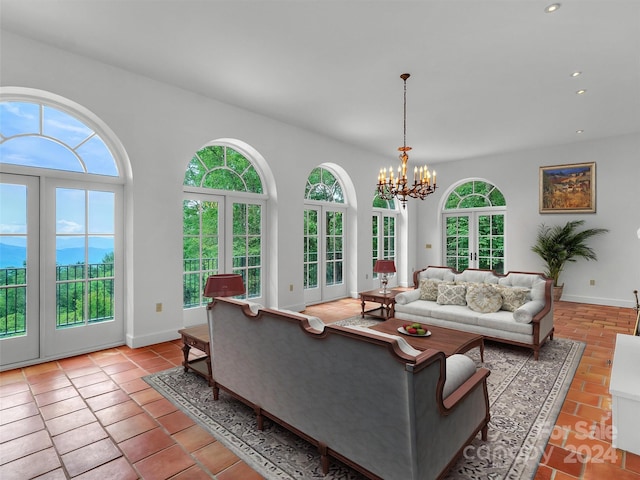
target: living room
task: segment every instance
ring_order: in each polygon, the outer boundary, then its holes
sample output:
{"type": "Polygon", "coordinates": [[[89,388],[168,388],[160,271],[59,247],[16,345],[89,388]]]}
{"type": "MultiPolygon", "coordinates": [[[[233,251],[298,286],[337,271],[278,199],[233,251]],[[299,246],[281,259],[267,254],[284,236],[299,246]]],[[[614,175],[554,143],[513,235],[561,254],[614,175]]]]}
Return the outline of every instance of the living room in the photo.
{"type": "MultiPolygon", "coordinates": [[[[638,9],[634,2],[565,2],[553,17],[543,11],[546,4],[533,0],[495,12],[495,20],[486,19],[471,30],[474,34],[508,24],[510,14],[538,16],[526,32],[538,32],[535,40],[541,42],[532,57],[541,63],[517,60],[511,48],[502,52],[502,63],[522,68],[515,79],[508,78],[509,68],[499,69],[504,80],[491,88],[501,90],[518,107],[518,97],[532,95],[519,82],[529,76],[539,79],[539,92],[560,90],[567,96],[561,103],[540,103],[544,121],[529,123],[525,119],[533,106],[515,109],[519,114],[489,105],[487,112],[506,117],[506,123],[522,126],[505,135],[503,145],[488,144],[501,135],[500,126],[490,122],[476,125],[477,130],[460,127],[466,109],[477,115],[474,96],[483,96],[485,84],[469,76],[467,88],[455,94],[447,91],[447,80],[441,77],[458,62],[432,63],[429,53],[416,54],[429,42],[425,41],[405,52],[400,48],[379,57],[358,44],[342,22],[339,36],[351,39],[356,44],[337,60],[335,70],[318,74],[338,92],[343,89],[355,102],[360,100],[357,86],[372,81],[338,69],[352,61],[360,65],[385,63],[368,75],[386,78],[379,85],[381,88],[363,102],[385,105],[384,135],[362,133],[363,125],[349,121],[353,108],[340,97],[341,129],[357,139],[352,143],[310,129],[304,122],[287,122],[234,104],[234,87],[247,94],[243,101],[261,103],[261,74],[267,82],[268,61],[251,60],[262,67],[259,71],[242,69],[246,65],[217,60],[219,44],[211,41],[211,55],[195,59],[200,62],[220,62],[215,74],[228,83],[215,98],[170,81],[166,71],[157,77],[139,73],[135,64],[125,64],[124,51],[142,49],[141,66],[165,52],[140,34],[141,42],[117,49],[119,27],[130,22],[153,23],[154,9],[149,3],[118,20],[118,10],[88,8],[57,1],[55,8],[37,2],[3,2],[0,68],[4,95],[10,89],[33,89],[51,100],[67,99],[109,132],[121,151],[123,189],[123,342],[134,349],[178,338],[178,329],[204,321],[204,308],[185,310],[183,307],[182,208],[185,170],[195,152],[212,142],[231,142],[254,156],[251,157],[265,179],[265,243],[263,304],[299,311],[307,306],[302,282],[304,188],[312,169],[325,165],[338,175],[346,193],[346,219],[349,240],[345,257],[345,297],[357,298],[358,292],[379,286],[373,276],[370,239],[373,194],[378,170],[398,163],[396,148],[402,144],[402,84],[398,76],[405,71],[413,73],[408,83],[407,143],[413,147],[411,159],[437,169],[438,190],[423,201],[411,200],[405,210],[398,208],[397,273],[392,282],[410,287],[413,270],[443,264],[443,203],[454,188],[467,180],[486,180],[499,188],[506,200],[505,271],[541,271],[545,267],[531,249],[539,223],[557,224],[572,219],[584,219],[588,227],[608,228],[609,234],[593,240],[598,261],[571,264],[564,273],[564,301],[633,309],[633,290],[640,287],[640,245],[637,194],[640,165],[640,100],[637,88],[638,9]],[[539,167],[596,162],[597,188],[595,213],[541,214],[539,209],[539,167]],[[84,48],[99,47],[102,37],[93,46],[88,34],[75,33],[64,21],[106,15],[105,30],[112,30],[111,55],[99,56],[84,48]],[[419,92],[452,99],[450,112],[417,101],[419,92]],[[431,146],[437,140],[436,126],[448,125],[448,146],[431,146]],[[372,147],[375,153],[361,145],[377,136],[383,137],[389,148],[372,147]],[[516,149],[519,129],[523,136],[538,137],[538,143],[516,149]],[[570,38],[564,28],[584,24],[580,38],[570,38]],[[558,48],[558,58],[573,60],[561,65],[544,54],[558,48]],[[434,116],[429,122],[418,120],[418,109],[434,116]],[[595,87],[605,76],[610,81],[605,92],[595,87]],[[553,63],[554,78],[540,76],[553,63]],[[589,57],[578,44],[582,41],[592,49],[589,57]],[[51,30],[39,29],[37,22],[49,23],[51,30]],[[581,98],[574,91],[584,87],[588,92],[581,98]],[[570,74],[579,69],[584,73],[575,79],[570,74]],[[360,60],[350,54],[362,49],[360,60]]],[[[309,117],[322,113],[306,78],[296,76],[295,63],[317,61],[323,68],[327,53],[321,49],[297,58],[270,73],[280,81],[280,91],[270,93],[283,106],[298,100],[290,100],[288,92],[301,92],[309,98],[301,105],[309,117]]],[[[390,37],[429,30],[421,25],[420,4],[405,12],[382,9],[369,23],[390,37]],[[393,11],[386,26],[379,17],[393,11]]],[[[495,9],[505,2],[456,2],[447,21],[437,18],[428,23],[432,30],[474,26],[474,15],[484,3],[495,9]]],[[[247,37],[256,42],[260,17],[246,8],[223,5],[219,18],[231,11],[240,29],[250,17],[255,24],[256,36],[247,37]]],[[[371,5],[356,7],[354,2],[343,13],[355,26],[371,5]]],[[[518,28],[504,28],[505,45],[520,35],[518,28]]],[[[283,31],[273,42],[284,46],[291,41],[283,31]]],[[[462,47],[479,42],[479,37],[462,37],[462,47]]],[[[86,21],[76,32],[86,32],[94,22],[86,21]]],[[[325,21],[339,15],[335,11],[319,17],[325,21]]],[[[486,59],[487,71],[499,66],[486,59]]],[[[215,15],[211,15],[211,28],[215,28],[215,15]]],[[[204,76],[198,81],[205,84],[210,80],[204,76]]],[[[483,62],[472,64],[482,70],[483,62]]]]}

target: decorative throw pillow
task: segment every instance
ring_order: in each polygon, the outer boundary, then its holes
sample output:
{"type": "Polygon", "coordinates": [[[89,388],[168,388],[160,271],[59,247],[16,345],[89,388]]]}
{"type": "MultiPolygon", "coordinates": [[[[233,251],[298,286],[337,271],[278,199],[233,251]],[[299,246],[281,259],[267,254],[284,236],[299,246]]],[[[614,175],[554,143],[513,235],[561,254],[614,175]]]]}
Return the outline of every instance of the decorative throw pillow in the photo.
{"type": "Polygon", "coordinates": [[[437,279],[421,279],[419,284],[420,292],[420,299],[425,300],[436,301],[438,294],[438,285],[442,283],[450,283],[437,279]]]}
{"type": "Polygon", "coordinates": [[[510,287],[502,285],[495,285],[501,294],[503,299],[502,310],[510,311],[513,312],[525,303],[526,304],[530,289],[521,287],[510,287]]]}
{"type": "Polygon", "coordinates": [[[442,283],[438,285],[438,290],[437,303],[444,305],[466,305],[465,295],[466,293],[466,288],[464,285],[460,285],[444,284],[442,283]]]}
{"type": "Polygon", "coordinates": [[[502,294],[490,284],[478,283],[471,283],[467,286],[466,295],[466,302],[471,310],[482,313],[489,313],[496,312],[502,308],[503,303],[502,294]]]}

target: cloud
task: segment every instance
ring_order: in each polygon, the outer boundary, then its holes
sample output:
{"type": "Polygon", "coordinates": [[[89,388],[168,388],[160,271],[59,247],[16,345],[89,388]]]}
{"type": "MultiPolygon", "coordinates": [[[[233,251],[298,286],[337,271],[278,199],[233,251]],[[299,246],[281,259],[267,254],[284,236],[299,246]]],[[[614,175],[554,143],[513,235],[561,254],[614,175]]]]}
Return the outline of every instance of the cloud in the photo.
{"type": "Polygon", "coordinates": [[[20,104],[12,102],[4,102],[1,107],[8,112],[15,116],[28,119],[33,119],[37,117],[34,115],[21,109],[20,104]]]}
{"type": "Polygon", "coordinates": [[[26,234],[27,228],[25,224],[0,224],[0,233],[5,234],[26,234]]]}
{"type": "Polygon", "coordinates": [[[82,233],[83,231],[82,225],[72,221],[64,220],[58,220],[57,223],[57,233],[63,234],[76,233],[82,233]]]}

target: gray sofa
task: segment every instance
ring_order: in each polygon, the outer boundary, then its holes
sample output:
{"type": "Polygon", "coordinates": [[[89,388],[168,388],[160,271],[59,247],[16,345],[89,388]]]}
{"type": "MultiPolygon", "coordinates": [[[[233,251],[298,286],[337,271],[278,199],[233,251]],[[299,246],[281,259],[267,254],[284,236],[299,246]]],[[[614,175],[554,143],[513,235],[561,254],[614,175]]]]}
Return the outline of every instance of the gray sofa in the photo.
{"type": "Polygon", "coordinates": [[[540,349],[547,339],[553,339],[554,326],[553,317],[552,280],[539,273],[525,272],[510,272],[502,276],[490,270],[469,269],[459,272],[449,267],[431,266],[413,273],[414,289],[395,296],[395,318],[481,334],[487,339],[531,348],[537,361],[540,349]]]}
{"type": "Polygon", "coordinates": [[[226,298],[216,298],[208,310],[213,366],[214,399],[218,398],[220,388],[255,409],[261,429],[264,416],[289,429],[318,447],[324,473],[328,471],[330,457],[335,458],[373,479],[431,480],[442,477],[478,433],[486,440],[489,412],[486,378],[489,372],[464,355],[453,355],[447,359],[442,352],[431,350],[421,352],[410,347],[403,338],[366,329],[326,325],[319,319],[292,312],[263,308],[258,305],[226,298]]]}

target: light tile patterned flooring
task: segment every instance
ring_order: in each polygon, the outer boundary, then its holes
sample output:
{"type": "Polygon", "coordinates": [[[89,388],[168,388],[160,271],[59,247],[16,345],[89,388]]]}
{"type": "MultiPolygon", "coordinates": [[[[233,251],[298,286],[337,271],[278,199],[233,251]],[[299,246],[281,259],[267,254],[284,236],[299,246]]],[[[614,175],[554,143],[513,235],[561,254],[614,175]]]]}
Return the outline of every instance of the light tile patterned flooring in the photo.
{"type": "MultiPolygon", "coordinates": [[[[181,342],[174,341],[136,349],[121,347],[0,373],[0,476],[1,480],[38,478],[55,479],[184,479],[253,480],[261,477],[141,379],[144,375],[182,364],[181,342]]],[[[599,479],[640,480],[640,456],[612,449],[610,440],[611,418],[611,400],[608,389],[616,333],[630,333],[634,323],[634,310],[564,302],[557,302],[555,310],[556,336],[584,341],[587,346],[536,476],[536,480],[599,479]]],[[[307,312],[331,322],[360,313],[360,302],[354,298],[308,307],[307,312]]]]}

